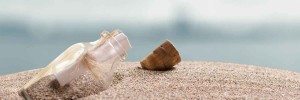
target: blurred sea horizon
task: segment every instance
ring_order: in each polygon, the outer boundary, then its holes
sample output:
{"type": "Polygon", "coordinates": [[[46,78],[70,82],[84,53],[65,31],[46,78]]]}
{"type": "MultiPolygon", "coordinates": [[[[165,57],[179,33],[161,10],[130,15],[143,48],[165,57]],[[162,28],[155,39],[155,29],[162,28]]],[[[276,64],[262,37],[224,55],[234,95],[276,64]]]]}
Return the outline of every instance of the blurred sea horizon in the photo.
{"type": "MultiPolygon", "coordinates": [[[[2,30],[0,40],[1,48],[0,67],[6,70],[1,70],[1,74],[5,74],[37,68],[41,68],[49,63],[69,46],[78,42],[86,42],[93,41],[101,37],[98,34],[105,30],[110,31],[114,29],[121,29],[129,38],[133,47],[130,51],[127,61],[138,61],[142,59],[158,45],[167,39],[171,40],[180,52],[183,60],[192,61],[217,61],[264,66],[281,69],[295,71],[299,72],[300,70],[298,67],[300,64],[297,60],[299,60],[300,48],[298,44],[300,40],[298,39],[299,35],[294,33],[288,34],[283,32],[290,31],[288,28],[282,28],[280,23],[257,27],[262,29],[250,29],[246,31],[239,31],[245,34],[233,34],[222,31],[218,32],[219,28],[211,27],[208,25],[202,25],[202,27],[197,28],[198,25],[191,25],[188,27],[197,27],[193,29],[182,29],[182,27],[187,27],[185,23],[162,25],[153,24],[145,26],[120,24],[113,24],[112,26],[103,26],[110,24],[96,23],[82,23],[57,26],[53,26],[55,30],[40,30],[38,31],[45,32],[51,31],[51,34],[41,35],[34,35],[27,33],[26,28],[22,29],[28,25],[10,25],[13,26],[21,26],[19,27],[14,27],[10,30],[6,31],[7,35],[2,30]],[[251,33],[252,30],[258,30],[255,32],[251,33]],[[114,25],[117,28],[110,28],[114,25]],[[274,29],[277,29],[277,33],[274,29]]],[[[44,25],[40,25],[40,28],[43,29],[44,25]]],[[[287,27],[299,27],[297,26],[284,26],[287,27]]],[[[237,30],[228,30],[232,32],[237,30]]]]}
{"type": "Polygon", "coordinates": [[[98,1],[88,2],[76,2],[68,1],[67,3],[61,2],[35,2],[31,0],[31,2],[4,2],[0,1],[0,5],[6,9],[0,9],[0,69],[0,75],[44,67],[54,59],[67,48],[73,44],[80,42],[89,42],[100,38],[98,34],[105,30],[110,31],[116,29],[120,29],[128,36],[133,47],[129,52],[127,61],[140,61],[157,46],[167,39],[171,40],[179,51],[184,61],[216,61],[263,66],[267,67],[300,72],[300,27],[300,14],[294,2],[268,1],[257,1],[237,2],[228,0],[222,1],[215,0],[209,1],[199,1],[195,3],[191,2],[186,3],[167,1],[141,2],[137,3],[125,2],[119,3],[98,1]]]}

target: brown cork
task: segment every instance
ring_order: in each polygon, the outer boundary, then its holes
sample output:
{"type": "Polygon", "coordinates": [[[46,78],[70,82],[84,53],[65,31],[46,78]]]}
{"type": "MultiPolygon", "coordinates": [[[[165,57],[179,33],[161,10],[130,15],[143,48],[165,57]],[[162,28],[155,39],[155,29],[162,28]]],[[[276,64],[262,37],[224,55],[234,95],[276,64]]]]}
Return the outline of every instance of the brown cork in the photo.
{"type": "Polygon", "coordinates": [[[181,60],[179,53],[174,46],[169,40],[166,40],[165,42],[158,47],[151,53],[142,61],[140,63],[143,69],[152,70],[156,70],[160,71],[169,70],[174,68],[173,66],[179,63],[181,60]]]}

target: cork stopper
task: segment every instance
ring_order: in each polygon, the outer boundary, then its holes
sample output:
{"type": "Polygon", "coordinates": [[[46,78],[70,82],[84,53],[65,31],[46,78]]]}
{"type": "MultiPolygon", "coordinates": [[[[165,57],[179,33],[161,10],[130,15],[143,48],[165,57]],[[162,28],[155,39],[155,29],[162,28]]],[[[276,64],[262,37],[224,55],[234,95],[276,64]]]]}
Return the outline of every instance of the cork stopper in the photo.
{"type": "Polygon", "coordinates": [[[162,71],[169,70],[174,68],[173,66],[179,63],[181,60],[179,53],[174,46],[169,40],[166,40],[165,42],[158,47],[152,52],[143,60],[140,63],[143,69],[152,70],[162,71]]]}

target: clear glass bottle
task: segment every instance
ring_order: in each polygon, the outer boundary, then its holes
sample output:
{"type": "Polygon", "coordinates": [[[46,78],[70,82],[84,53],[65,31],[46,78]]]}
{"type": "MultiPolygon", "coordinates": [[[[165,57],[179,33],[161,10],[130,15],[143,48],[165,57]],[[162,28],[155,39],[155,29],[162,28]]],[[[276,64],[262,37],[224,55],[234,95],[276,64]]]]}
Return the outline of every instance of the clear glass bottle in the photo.
{"type": "Polygon", "coordinates": [[[124,33],[116,33],[112,34],[108,34],[112,36],[108,36],[102,40],[93,42],[86,44],[85,45],[86,51],[83,51],[79,53],[78,52],[79,56],[82,52],[85,55],[81,57],[73,57],[81,60],[77,63],[75,63],[70,67],[66,68],[60,71],[55,72],[54,74],[56,78],[60,84],[62,86],[68,83],[75,78],[84,73],[87,71],[91,71],[95,77],[100,81],[98,82],[102,82],[104,88],[107,88],[111,83],[113,78],[113,74],[116,68],[119,64],[121,61],[125,60],[125,56],[127,55],[127,50],[132,47],[131,46],[127,37],[124,33]]]}
{"type": "Polygon", "coordinates": [[[78,43],[73,45],[66,50],[49,64],[48,66],[44,68],[26,84],[23,88],[24,89],[28,88],[32,84],[36,82],[42,78],[50,75],[54,75],[60,86],[64,86],[64,85],[69,83],[76,78],[85,73],[89,71],[102,83],[104,88],[108,88],[112,81],[114,72],[119,63],[124,60],[127,54],[127,50],[131,47],[130,43],[126,35],[119,31],[114,31],[110,33],[108,32],[102,32],[102,37],[98,40],[93,42],[83,43],[78,43]]]}

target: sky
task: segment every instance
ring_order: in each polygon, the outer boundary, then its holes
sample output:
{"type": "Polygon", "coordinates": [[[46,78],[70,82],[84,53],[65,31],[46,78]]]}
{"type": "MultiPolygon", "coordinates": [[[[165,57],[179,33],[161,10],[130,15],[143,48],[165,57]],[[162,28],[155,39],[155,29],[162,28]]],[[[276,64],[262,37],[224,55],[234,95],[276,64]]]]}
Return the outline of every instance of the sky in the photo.
{"type": "Polygon", "coordinates": [[[172,20],[178,9],[183,9],[193,21],[228,21],[237,22],[244,21],[242,22],[271,21],[300,21],[300,1],[298,0],[142,0],[144,1],[136,0],[127,1],[121,0],[108,1],[106,0],[90,0],[86,1],[78,0],[42,0],[44,1],[36,0],[1,0],[0,3],[1,8],[0,10],[0,14],[11,16],[15,15],[28,18],[32,20],[45,21],[77,20],[94,21],[100,20],[123,21],[141,21],[149,23],[162,22],[166,22],[172,20]]]}

